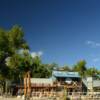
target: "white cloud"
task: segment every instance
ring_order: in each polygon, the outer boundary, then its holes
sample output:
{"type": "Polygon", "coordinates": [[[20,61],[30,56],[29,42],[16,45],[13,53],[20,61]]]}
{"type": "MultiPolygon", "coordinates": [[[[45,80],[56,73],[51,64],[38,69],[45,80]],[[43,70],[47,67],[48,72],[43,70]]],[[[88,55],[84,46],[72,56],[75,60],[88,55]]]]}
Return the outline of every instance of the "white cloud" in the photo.
{"type": "Polygon", "coordinates": [[[39,57],[43,55],[43,52],[41,51],[37,51],[39,52],[32,52],[31,55],[33,58],[37,56],[39,56],[39,57]]]}
{"type": "Polygon", "coordinates": [[[98,42],[88,40],[87,42],[86,40],[86,44],[92,47],[100,47],[100,43],[96,43],[98,42]]]}
{"type": "Polygon", "coordinates": [[[38,53],[39,56],[42,56],[43,54],[42,50],[41,52],[40,50],[38,53]]]}
{"type": "Polygon", "coordinates": [[[100,46],[100,43],[97,43],[94,45],[99,46],[100,46]]]}
{"type": "Polygon", "coordinates": [[[93,62],[99,62],[100,60],[99,58],[95,58],[94,57],[93,62]]]}
{"type": "Polygon", "coordinates": [[[37,53],[36,52],[32,52],[31,55],[33,58],[37,56],[37,53]]]}
{"type": "Polygon", "coordinates": [[[91,45],[95,44],[94,43],[93,41],[88,41],[90,40],[86,41],[86,44],[91,45]]]}

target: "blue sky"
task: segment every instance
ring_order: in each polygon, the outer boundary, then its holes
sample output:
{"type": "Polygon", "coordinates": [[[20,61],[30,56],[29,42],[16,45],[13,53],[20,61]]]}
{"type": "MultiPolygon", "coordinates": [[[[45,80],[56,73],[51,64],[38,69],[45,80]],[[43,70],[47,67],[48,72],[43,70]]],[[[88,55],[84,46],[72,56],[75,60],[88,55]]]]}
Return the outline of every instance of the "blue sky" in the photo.
{"type": "Polygon", "coordinates": [[[7,29],[11,28],[13,25],[17,24],[22,26],[25,33],[25,38],[29,44],[32,53],[33,52],[38,52],[42,55],[42,59],[43,63],[50,63],[55,62],[59,64],[61,66],[65,65],[69,65],[71,66],[81,59],[85,59],[87,61],[87,65],[88,67],[92,67],[94,66],[99,69],[100,63],[100,0],[0,0],[0,27],[3,27],[7,29]]]}

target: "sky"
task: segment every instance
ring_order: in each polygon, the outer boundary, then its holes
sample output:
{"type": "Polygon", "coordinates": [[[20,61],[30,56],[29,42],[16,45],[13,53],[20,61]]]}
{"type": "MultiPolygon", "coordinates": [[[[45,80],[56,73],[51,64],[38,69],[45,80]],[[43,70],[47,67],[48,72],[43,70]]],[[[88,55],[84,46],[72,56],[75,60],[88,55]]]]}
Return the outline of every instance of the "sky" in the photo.
{"type": "Polygon", "coordinates": [[[17,24],[21,26],[23,29],[25,33],[25,38],[27,41],[30,47],[30,51],[33,55],[36,54],[40,54],[43,63],[51,63],[55,62],[61,66],[67,65],[72,66],[78,62],[80,60],[86,60],[87,64],[87,67],[95,67],[99,69],[100,69],[100,0],[0,0],[0,27],[2,27],[6,29],[10,29],[13,25],[17,24]]]}

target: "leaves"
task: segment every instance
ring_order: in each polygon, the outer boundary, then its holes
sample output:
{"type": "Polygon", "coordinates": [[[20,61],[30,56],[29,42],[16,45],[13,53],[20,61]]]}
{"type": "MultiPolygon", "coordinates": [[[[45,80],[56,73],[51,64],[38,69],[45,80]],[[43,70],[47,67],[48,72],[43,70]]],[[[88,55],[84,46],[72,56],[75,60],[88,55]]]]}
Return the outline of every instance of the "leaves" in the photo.
{"type": "Polygon", "coordinates": [[[98,74],[99,74],[99,72],[96,68],[92,67],[93,68],[88,68],[86,72],[86,76],[94,76],[98,74]]]}
{"type": "MultiPolygon", "coordinates": [[[[14,26],[9,30],[1,29],[0,30],[0,73],[2,77],[7,78],[9,78],[6,76],[8,76],[13,72],[18,69],[18,68],[21,64],[22,59],[21,55],[17,53],[18,50],[28,48],[28,46],[24,38],[24,33],[22,29],[22,28],[17,25],[16,25],[14,26]]],[[[14,77],[15,73],[13,75],[14,77]]]]}
{"type": "Polygon", "coordinates": [[[81,60],[74,66],[73,71],[75,71],[79,72],[79,73],[83,78],[85,74],[85,72],[87,69],[86,65],[86,61],[85,60],[81,60]]]}

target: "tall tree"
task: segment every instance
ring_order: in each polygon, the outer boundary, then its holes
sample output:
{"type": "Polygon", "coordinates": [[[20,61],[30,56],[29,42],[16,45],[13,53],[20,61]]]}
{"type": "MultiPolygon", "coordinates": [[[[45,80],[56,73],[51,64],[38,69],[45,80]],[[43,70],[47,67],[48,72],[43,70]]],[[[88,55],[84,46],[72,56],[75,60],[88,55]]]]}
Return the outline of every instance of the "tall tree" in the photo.
{"type": "Polygon", "coordinates": [[[81,60],[78,62],[77,63],[73,68],[74,71],[78,71],[81,76],[84,77],[85,75],[85,71],[87,70],[86,65],[86,61],[85,60],[81,60]]]}
{"type": "Polygon", "coordinates": [[[15,70],[17,65],[18,65],[19,62],[16,61],[18,57],[18,55],[16,53],[21,49],[29,48],[28,47],[27,43],[24,38],[24,33],[21,27],[20,27],[16,25],[14,26],[9,30],[1,29],[0,30],[0,76],[1,80],[5,81],[12,76],[11,73],[15,70]],[[8,66],[6,62],[7,59],[10,59],[8,58],[13,59],[14,62],[14,59],[16,63],[11,62],[13,63],[13,66],[8,66]]]}

